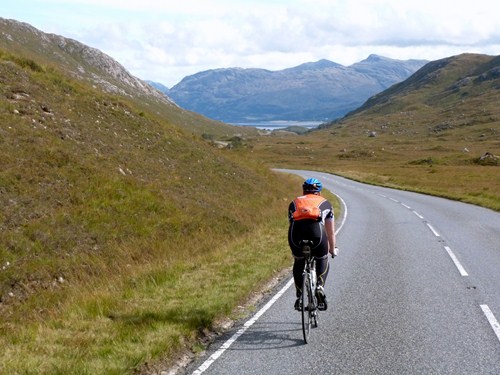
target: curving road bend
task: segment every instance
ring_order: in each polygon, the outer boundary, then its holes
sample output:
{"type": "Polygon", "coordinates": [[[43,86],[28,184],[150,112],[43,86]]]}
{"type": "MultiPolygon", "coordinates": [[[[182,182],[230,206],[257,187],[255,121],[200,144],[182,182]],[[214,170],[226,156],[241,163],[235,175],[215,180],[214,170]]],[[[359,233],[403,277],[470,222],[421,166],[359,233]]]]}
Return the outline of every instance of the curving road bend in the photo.
{"type": "Polygon", "coordinates": [[[342,223],[337,223],[340,255],[330,263],[331,269],[326,288],[329,304],[328,310],[320,315],[320,327],[313,330],[310,344],[303,344],[299,313],[293,310],[294,289],[289,278],[256,315],[213,344],[204,356],[186,368],[185,374],[494,374],[500,373],[500,214],[484,208],[429,196],[367,185],[324,173],[303,171],[282,170],[305,177],[318,177],[325,187],[341,197],[346,206],[347,215],[342,223]]]}

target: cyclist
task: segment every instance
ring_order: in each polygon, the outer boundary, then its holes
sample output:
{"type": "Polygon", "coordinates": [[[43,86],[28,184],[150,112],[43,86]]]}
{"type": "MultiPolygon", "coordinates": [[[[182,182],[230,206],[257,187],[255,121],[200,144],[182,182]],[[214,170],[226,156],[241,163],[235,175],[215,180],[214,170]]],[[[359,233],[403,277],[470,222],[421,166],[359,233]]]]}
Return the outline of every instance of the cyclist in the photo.
{"type": "Polygon", "coordinates": [[[330,202],[321,196],[322,184],[317,178],[307,178],[302,185],[303,191],[303,195],[296,198],[290,203],[288,214],[290,224],[288,232],[288,242],[294,257],[293,274],[296,291],[297,300],[295,301],[294,308],[300,310],[301,297],[302,291],[302,274],[305,263],[305,259],[302,254],[302,250],[299,244],[301,240],[313,240],[312,254],[315,258],[316,262],[317,284],[316,294],[318,299],[318,308],[321,310],[327,310],[327,301],[324,288],[329,269],[328,254],[332,254],[332,258],[337,255],[333,207],[330,202]],[[305,200],[309,200],[307,204],[317,207],[316,211],[320,213],[317,220],[308,218],[304,219],[300,216],[298,208],[304,205],[305,200]]]}

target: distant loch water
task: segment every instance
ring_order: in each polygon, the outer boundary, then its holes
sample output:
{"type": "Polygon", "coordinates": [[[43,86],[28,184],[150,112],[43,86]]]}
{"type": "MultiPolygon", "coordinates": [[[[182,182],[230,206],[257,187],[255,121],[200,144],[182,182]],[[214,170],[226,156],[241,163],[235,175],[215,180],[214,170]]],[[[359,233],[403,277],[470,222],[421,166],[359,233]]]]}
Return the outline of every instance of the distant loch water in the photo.
{"type": "Polygon", "coordinates": [[[232,125],[241,126],[251,126],[255,127],[259,129],[268,130],[274,130],[286,128],[292,126],[299,126],[304,127],[309,129],[314,128],[325,122],[317,121],[297,121],[277,120],[274,121],[264,121],[260,122],[256,121],[254,122],[248,121],[250,122],[244,122],[232,123],[232,125]]]}

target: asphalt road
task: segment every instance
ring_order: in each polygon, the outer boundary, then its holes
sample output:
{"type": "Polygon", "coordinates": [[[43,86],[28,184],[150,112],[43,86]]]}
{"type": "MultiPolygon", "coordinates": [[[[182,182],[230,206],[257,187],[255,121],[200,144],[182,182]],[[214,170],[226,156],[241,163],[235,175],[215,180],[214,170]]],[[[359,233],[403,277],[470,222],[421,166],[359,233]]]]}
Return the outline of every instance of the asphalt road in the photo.
{"type": "Polygon", "coordinates": [[[435,374],[500,374],[500,218],[500,214],[487,209],[434,197],[366,185],[323,173],[294,171],[304,177],[317,177],[346,203],[347,215],[337,237],[340,255],[332,261],[326,288],[329,304],[328,310],[320,315],[320,326],[312,331],[309,345],[303,343],[299,312],[293,311],[294,287],[289,287],[292,276],[276,289],[277,294],[253,318],[240,324],[231,332],[217,340],[199,360],[187,367],[185,374],[435,374]]]}

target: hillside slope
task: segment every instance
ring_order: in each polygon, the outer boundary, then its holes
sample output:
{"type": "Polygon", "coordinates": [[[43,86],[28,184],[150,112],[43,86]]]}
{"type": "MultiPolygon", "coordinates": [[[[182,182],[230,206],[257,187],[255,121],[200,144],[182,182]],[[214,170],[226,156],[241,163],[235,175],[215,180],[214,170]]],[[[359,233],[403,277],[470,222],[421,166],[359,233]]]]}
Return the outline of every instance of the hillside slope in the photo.
{"type": "Polygon", "coordinates": [[[392,111],[406,101],[413,101],[414,104],[419,103],[438,108],[448,105],[460,105],[460,100],[472,97],[478,97],[481,93],[494,94],[500,89],[499,81],[500,75],[500,57],[474,54],[463,54],[463,55],[446,58],[429,63],[406,80],[370,98],[360,107],[348,114],[347,118],[352,115],[366,111],[388,112],[392,111]]]}
{"type": "MultiPolygon", "coordinates": [[[[184,134],[171,124],[156,121],[119,97],[107,95],[68,79],[54,71],[45,71],[33,61],[0,52],[0,197],[2,208],[1,224],[0,257],[13,265],[1,274],[0,294],[4,303],[9,300],[8,293],[17,288],[23,279],[41,280],[75,272],[95,273],[72,262],[74,256],[103,257],[114,262],[121,257],[113,246],[130,240],[147,242],[152,237],[167,243],[181,235],[193,240],[202,229],[207,233],[224,232],[231,237],[253,226],[251,212],[246,205],[270,205],[280,195],[265,188],[267,179],[273,177],[264,169],[254,169],[203,142],[184,134]],[[42,267],[36,266],[43,255],[55,258],[42,267]],[[231,224],[212,227],[210,221],[231,224]],[[242,192],[249,195],[248,199],[240,200],[242,192]]],[[[143,249],[138,247],[139,254],[124,256],[119,263],[130,257],[139,256],[143,249]]],[[[207,242],[190,251],[202,251],[207,242]]]]}
{"type": "Polygon", "coordinates": [[[286,255],[279,237],[266,239],[266,249],[255,243],[263,230],[285,226],[286,201],[282,198],[294,195],[293,187],[261,165],[238,158],[231,150],[219,150],[157,115],[143,110],[134,99],[104,92],[53,67],[45,67],[33,59],[0,50],[0,253],[0,347],[0,373],[27,373],[35,369],[39,373],[132,373],[148,362],[171,356],[182,347],[194,341],[200,332],[210,328],[221,315],[226,314],[283,265],[286,255]],[[228,272],[242,263],[263,266],[259,271],[233,276],[228,284],[228,272]],[[180,305],[177,293],[183,293],[186,285],[192,288],[192,297],[180,305]],[[212,275],[199,284],[198,272],[212,275]],[[241,255],[235,246],[253,247],[241,255]],[[153,319],[155,323],[140,325],[141,319],[153,319]],[[244,260],[247,254],[260,259],[244,260]],[[266,226],[262,225],[261,217],[267,217],[266,226]],[[184,276],[197,283],[195,287],[184,276]],[[244,245],[237,242],[249,238],[244,245]]]}
{"type": "Polygon", "coordinates": [[[210,134],[229,137],[239,134],[255,134],[255,129],[236,127],[209,119],[199,114],[180,108],[165,95],[148,84],[129,73],[121,64],[97,49],[84,45],[78,41],[53,34],[45,33],[26,23],[0,18],[0,49],[12,52],[35,61],[41,66],[51,66],[63,71],[74,79],[86,81],[106,93],[117,94],[134,101],[136,106],[142,110],[159,116],[181,127],[187,131],[199,134],[210,134]]]}

